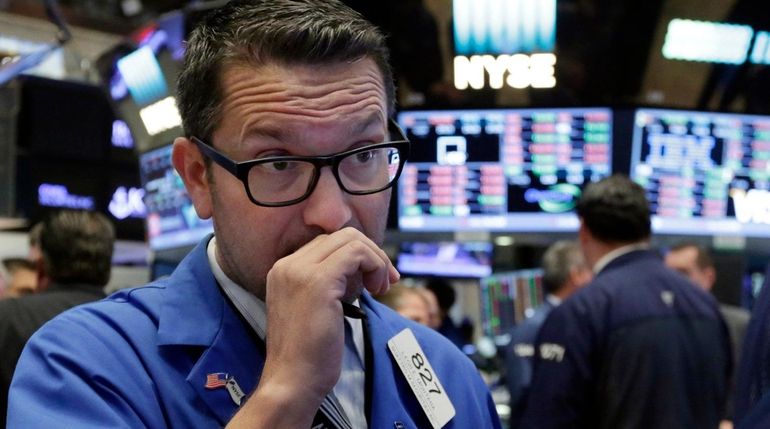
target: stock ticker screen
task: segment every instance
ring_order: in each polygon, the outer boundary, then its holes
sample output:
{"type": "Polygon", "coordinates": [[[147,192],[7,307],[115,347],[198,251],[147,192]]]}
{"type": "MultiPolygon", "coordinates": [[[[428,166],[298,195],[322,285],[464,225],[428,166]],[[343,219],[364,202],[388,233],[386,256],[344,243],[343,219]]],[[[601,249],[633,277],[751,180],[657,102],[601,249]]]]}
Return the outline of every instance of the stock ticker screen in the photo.
{"type": "Polygon", "coordinates": [[[770,117],[764,116],[658,109],[637,109],[634,118],[631,169],[632,178],[645,187],[653,215],[652,224],[654,232],[664,234],[703,235],[735,235],[761,237],[770,237],[770,117]]]}
{"type": "Polygon", "coordinates": [[[147,235],[150,249],[159,250],[177,248],[194,245],[205,236],[213,231],[213,225],[211,219],[199,219],[182,180],[172,165],[171,157],[173,144],[168,144],[141,154],[139,158],[141,180],[144,191],[144,200],[147,211],[147,235]]]}
{"type": "Polygon", "coordinates": [[[410,157],[398,184],[398,228],[407,231],[458,231],[469,230],[502,231],[573,232],[579,227],[573,208],[585,185],[612,174],[612,114],[609,108],[562,108],[558,109],[516,109],[405,111],[399,112],[398,121],[412,143],[410,157]]]}

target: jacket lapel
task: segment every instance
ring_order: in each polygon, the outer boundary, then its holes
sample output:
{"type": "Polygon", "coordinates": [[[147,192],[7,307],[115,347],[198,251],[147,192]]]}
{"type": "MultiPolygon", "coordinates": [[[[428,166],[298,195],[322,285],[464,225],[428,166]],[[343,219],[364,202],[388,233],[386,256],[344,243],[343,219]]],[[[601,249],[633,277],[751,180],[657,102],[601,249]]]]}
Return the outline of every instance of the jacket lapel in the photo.
{"type": "Polygon", "coordinates": [[[261,375],[261,371],[264,365],[264,356],[262,351],[257,348],[252,337],[245,330],[242,322],[226,304],[226,309],[223,315],[222,328],[210,346],[202,355],[187,377],[187,381],[217,417],[222,425],[226,424],[237,411],[239,406],[236,402],[237,396],[233,398],[227,387],[206,388],[207,379],[210,374],[224,373],[237,384],[242,393],[248,395],[254,390],[261,375]]]}
{"type": "Polygon", "coordinates": [[[245,394],[251,393],[256,385],[264,365],[264,353],[257,346],[243,323],[225,299],[211,272],[206,253],[208,240],[203,240],[180,264],[169,280],[170,287],[166,288],[163,307],[160,312],[158,334],[159,346],[201,346],[205,350],[188,374],[186,380],[224,427],[238,408],[226,387],[206,388],[208,374],[226,373],[234,380],[245,394]]]}
{"type": "Polygon", "coordinates": [[[429,425],[427,419],[414,421],[412,416],[424,416],[423,412],[400,369],[394,360],[386,343],[401,330],[384,320],[376,304],[368,293],[364,293],[361,297],[362,302],[366,308],[368,328],[372,349],[372,360],[366,363],[366,371],[373,371],[372,376],[371,406],[370,427],[393,427],[397,422],[408,428],[429,425]]]}

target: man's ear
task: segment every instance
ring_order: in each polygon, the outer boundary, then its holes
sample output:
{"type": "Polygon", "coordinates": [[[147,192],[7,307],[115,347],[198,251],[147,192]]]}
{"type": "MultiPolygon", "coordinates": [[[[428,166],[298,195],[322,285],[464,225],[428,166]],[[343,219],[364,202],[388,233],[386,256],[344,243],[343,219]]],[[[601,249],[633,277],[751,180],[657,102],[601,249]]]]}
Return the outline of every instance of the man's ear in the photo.
{"type": "Polygon", "coordinates": [[[46,291],[50,285],[51,279],[47,272],[47,268],[42,256],[35,261],[35,266],[37,274],[37,284],[35,289],[35,293],[40,293],[46,291]]]}
{"type": "Polygon", "coordinates": [[[172,157],[172,161],[174,166],[184,183],[187,191],[192,201],[198,216],[202,219],[210,218],[212,214],[212,205],[210,184],[208,180],[208,171],[206,167],[204,158],[195,144],[187,138],[179,137],[174,142],[172,157]]]}
{"type": "Polygon", "coordinates": [[[587,228],[584,224],[584,223],[581,218],[580,221],[578,232],[578,239],[580,244],[583,245],[589,240],[591,235],[587,228]]]}
{"type": "Polygon", "coordinates": [[[711,266],[707,267],[703,270],[704,275],[709,286],[709,290],[711,290],[716,282],[717,278],[716,271],[714,267],[711,266]]]}

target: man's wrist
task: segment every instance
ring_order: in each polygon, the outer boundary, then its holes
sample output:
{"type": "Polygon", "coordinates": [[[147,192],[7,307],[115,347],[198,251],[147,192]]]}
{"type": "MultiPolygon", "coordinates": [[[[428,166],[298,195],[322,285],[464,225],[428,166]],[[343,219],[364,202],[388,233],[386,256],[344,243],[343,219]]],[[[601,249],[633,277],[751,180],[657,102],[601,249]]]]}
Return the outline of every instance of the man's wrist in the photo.
{"type": "Polygon", "coordinates": [[[227,428],[247,428],[302,427],[310,427],[323,399],[309,389],[305,389],[295,382],[284,383],[272,378],[263,377],[254,393],[248,397],[246,401],[227,426],[227,428]]]}

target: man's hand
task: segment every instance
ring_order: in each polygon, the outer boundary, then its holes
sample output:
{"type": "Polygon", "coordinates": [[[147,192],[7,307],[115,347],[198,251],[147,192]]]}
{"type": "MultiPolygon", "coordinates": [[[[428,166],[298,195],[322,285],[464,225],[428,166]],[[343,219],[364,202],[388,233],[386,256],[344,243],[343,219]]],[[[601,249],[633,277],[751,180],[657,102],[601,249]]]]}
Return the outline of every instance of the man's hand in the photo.
{"type": "MultiPolygon", "coordinates": [[[[267,314],[266,362],[257,390],[231,423],[242,422],[243,414],[266,413],[273,405],[283,427],[309,427],[315,414],[324,398],[337,382],[340,375],[344,345],[344,333],[342,301],[351,302],[357,298],[364,288],[374,294],[384,293],[400,277],[385,252],[361,232],[353,228],[346,228],[331,234],[319,236],[292,254],[277,261],[267,276],[266,300],[267,314]]],[[[258,424],[277,421],[270,419],[260,420],[248,420],[249,424],[258,424]]]]}

